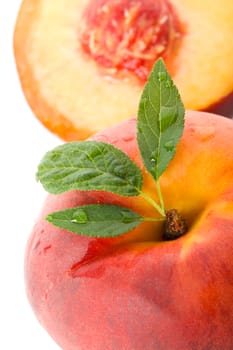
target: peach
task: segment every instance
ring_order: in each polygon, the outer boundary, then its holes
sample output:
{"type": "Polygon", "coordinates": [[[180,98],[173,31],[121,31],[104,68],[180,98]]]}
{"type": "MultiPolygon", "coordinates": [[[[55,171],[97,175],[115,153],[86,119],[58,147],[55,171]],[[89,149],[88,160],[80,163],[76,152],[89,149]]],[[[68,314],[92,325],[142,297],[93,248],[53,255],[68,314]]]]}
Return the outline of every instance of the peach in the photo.
{"type": "MultiPolygon", "coordinates": [[[[38,319],[63,350],[152,350],[233,350],[233,253],[233,120],[207,113],[187,111],[185,121],[185,129],[175,156],[161,177],[160,183],[166,208],[177,208],[188,223],[188,232],[177,240],[167,241],[162,239],[163,228],[161,222],[145,222],[126,234],[113,238],[92,238],[74,234],[53,226],[44,217],[51,212],[88,203],[111,203],[127,206],[144,215],[154,215],[154,210],[141,196],[127,198],[103,192],[91,191],[86,192],[72,191],[59,195],[48,195],[40,215],[32,231],[27,247],[25,259],[25,277],[28,297],[38,319]]],[[[131,119],[98,134],[93,139],[108,142],[125,151],[142,169],[144,178],[144,191],[155,197],[156,193],[153,179],[143,167],[135,137],[136,126],[135,119],[131,119]]]]}
{"type": "MultiPolygon", "coordinates": [[[[180,92],[183,101],[187,109],[203,110],[224,100],[233,90],[233,43],[232,39],[233,25],[233,2],[228,0],[205,1],[175,0],[140,1],[114,0],[72,0],[68,2],[64,0],[55,1],[47,0],[23,0],[15,26],[14,41],[15,58],[21,84],[26,98],[34,113],[45,126],[65,140],[83,139],[94,133],[126,119],[136,114],[141,89],[155,60],[159,57],[163,58],[180,92]]],[[[219,113],[225,113],[228,117],[233,112],[232,98],[227,110],[218,109],[219,113]]]]}

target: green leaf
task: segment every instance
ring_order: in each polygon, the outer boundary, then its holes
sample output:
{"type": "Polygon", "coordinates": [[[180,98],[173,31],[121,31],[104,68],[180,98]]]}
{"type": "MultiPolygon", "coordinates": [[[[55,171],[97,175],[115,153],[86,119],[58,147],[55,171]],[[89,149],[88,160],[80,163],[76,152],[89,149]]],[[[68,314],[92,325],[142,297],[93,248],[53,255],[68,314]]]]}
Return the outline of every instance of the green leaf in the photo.
{"type": "Polygon", "coordinates": [[[124,196],[137,196],[142,186],[142,175],[140,170],[136,164],[124,153],[120,150],[109,144],[101,142],[91,141],[85,141],[81,142],[70,142],[57,147],[45,155],[38,167],[36,177],[42,184],[46,191],[55,194],[62,193],[71,190],[101,190],[110,192],[124,196]]]}
{"type": "Polygon", "coordinates": [[[52,213],[48,215],[46,219],[54,225],[72,232],[88,236],[103,237],[113,237],[127,232],[138,226],[143,221],[143,217],[127,208],[114,205],[89,204],[52,213]]]}
{"type": "Polygon", "coordinates": [[[167,71],[162,59],[159,59],[155,64],[153,69],[145,86],[139,103],[137,133],[137,139],[141,155],[145,166],[155,179],[157,181],[167,167],[171,159],[173,158],[176,151],[176,146],[182,136],[184,125],[184,107],[177,89],[167,71]]]}

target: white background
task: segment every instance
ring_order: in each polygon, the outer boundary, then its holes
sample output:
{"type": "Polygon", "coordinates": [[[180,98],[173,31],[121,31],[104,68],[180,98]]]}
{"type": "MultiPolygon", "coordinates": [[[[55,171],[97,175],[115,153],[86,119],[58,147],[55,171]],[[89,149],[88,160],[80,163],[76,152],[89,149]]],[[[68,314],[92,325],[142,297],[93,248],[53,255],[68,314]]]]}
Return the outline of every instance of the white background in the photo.
{"type": "Polygon", "coordinates": [[[31,230],[46,195],[41,186],[35,181],[35,174],[38,163],[46,151],[62,142],[41,125],[33,115],[25,100],[20,87],[15,67],[12,45],[12,40],[15,20],[20,4],[20,0],[12,0],[8,1],[0,1],[0,136],[0,235],[0,340],[0,350],[55,350],[59,348],[40,325],[36,319],[26,298],[24,287],[23,267],[25,246],[31,230]]]}
{"type": "Polygon", "coordinates": [[[31,230],[46,195],[41,186],[35,181],[35,173],[39,162],[46,151],[63,142],[45,129],[34,116],[28,106],[23,96],[16,71],[13,53],[13,34],[15,21],[20,4],[20,0],[1,1],[0,7],[0,137],[0,237],[0,350],[56,350],[60,349],[41,326],[36,319],[27,300],[24,287],[24,275],[23,270],[25,246],[31,230]]]}

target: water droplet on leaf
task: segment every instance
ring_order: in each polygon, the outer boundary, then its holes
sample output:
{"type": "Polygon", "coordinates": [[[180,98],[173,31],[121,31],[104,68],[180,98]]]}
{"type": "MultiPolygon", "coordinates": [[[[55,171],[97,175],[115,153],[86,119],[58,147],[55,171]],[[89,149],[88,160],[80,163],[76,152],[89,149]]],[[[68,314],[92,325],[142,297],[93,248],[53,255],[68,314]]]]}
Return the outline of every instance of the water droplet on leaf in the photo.
{"type": "Polygon", "coordinates": [[[143,133],[143,130],[141,126],[139,124],[138,127],[138,133],[141,134],[143,133]]]}
{"type": "Polygon", "coordinates": [[[167,141],[164,145],[164,149],[165,147],[166,151],[170,152],[173,151],[174,147],[175,147],[174,142],[173,140],[171,140],[167,141]]]}
{"type": "Polygon", "coordinates": [[[153,166],[155,167],[156,166],[156,162],[158,159],[160,155],[160,154],[159,150],[152,152],[151,155],[150,161],[152,165],[153,166]]]}
{"type": "Polygon", "coordinates": [[[167,88],[171,88],[173,84],[171,80],[167,80],[165,84],[167,88]]]}
{"type": "Polygon", "coordinates": [[[86,212],[82,209],[77,209],[73,214],[71,221],[71,222],[76,223],[82,224],[86,223],[88,218],[87,219],[87,215],[86,212]]]}
{"type": "Polygon", "coordinates": [[[161,131],[163,132],[165,131],[175,123],[177,119],[177,115],[176,110],[175,112],[173,108],[164,108],[161,112],[161,119],[160,123],[161,131]]]}
{"type": "Polygon", "coordinates": [[[161,82],[165,80],[166,78],[166,73],[164,72],[158,72],[158,80],[161,82]]]}
{"type": "Polygon", "coordinates": [[[122,222],[124,223],[128,223],[133,220],[132,219],[132,218],[129,213],[127,209],[122,209],[120,213],[121,213],[122,218],[122,222]]]}

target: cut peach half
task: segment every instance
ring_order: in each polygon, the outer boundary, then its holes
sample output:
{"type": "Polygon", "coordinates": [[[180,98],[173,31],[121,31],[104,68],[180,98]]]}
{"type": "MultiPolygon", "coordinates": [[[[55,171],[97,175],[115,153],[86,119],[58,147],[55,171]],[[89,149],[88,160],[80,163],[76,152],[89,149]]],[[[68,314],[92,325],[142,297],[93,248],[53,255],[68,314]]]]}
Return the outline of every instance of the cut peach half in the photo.
{"type": "Polygon", "coordinates": [[[124,120],[137,113],[138,104],[142,88],[153,64],[158,57],[163,57],[169,71],[179,90],[186,109],[204,110],[221,101],[233,91],[233,1],[227,0],[144,0],[68,0],[23,0],[17,18],[14,36],[14,52],[19,76],[26,99],[37,117],[47,128],[65,140],[74,140],[83,139],[100,130],[124,120]]]}

